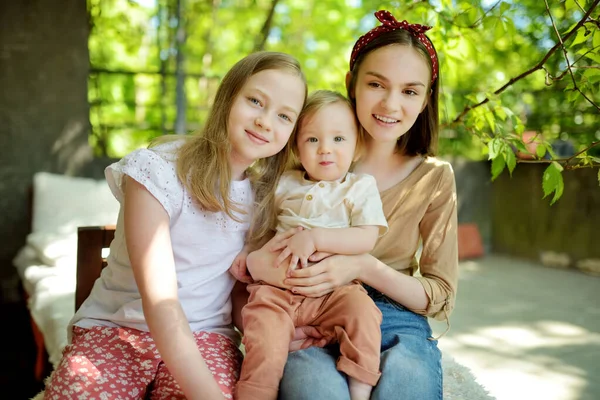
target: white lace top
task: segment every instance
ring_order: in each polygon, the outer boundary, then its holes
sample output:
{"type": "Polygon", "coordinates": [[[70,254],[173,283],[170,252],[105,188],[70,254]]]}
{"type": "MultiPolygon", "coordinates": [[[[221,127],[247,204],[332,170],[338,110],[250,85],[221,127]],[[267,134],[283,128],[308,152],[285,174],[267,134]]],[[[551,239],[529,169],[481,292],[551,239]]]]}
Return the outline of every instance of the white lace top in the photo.
{"type": "MultiPolygon", "coordinates": [[[[180,145],[180,141],[160,145],[151,149],[136,150],[118,162],[108,166],[105,172],[108,183],[114,195],[121,204],[114,240],[111,244],[108,264],[95,284],[90,295],[74,316],[69,327],[69,336],[73,324],[84,328],[97,325],[106,326],[121,326],[148,331],[142,309],[141,298],[134,279],[125,242],[123,226],[123,177],[127,175],[139,182],[157,199],[167,212],[170,219],[171,239],[177,277],[179,299],[193,332],[202,331],[212,331],[225,334],[237,342],[238,337],[231,324],[231,307],[230,294],[236,280],[227,272],[233,260],[243,246],[245,235],[249,227],[248,215],[239,215],[244,221],[239,223],[222,212],[215,213],[204,210],[194,202],[177,177],[174,150],[180,145]]],[[[231,199],[250,211],[253,202],[253,197],[249,180],[231,182],[231,199]]]]}

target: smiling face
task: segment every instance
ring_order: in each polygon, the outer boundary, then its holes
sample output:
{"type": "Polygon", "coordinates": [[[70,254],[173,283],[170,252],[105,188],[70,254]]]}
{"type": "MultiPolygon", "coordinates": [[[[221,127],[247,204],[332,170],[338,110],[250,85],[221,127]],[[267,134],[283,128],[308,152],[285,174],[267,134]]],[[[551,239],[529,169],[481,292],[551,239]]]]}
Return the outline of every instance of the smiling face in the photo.
{"type": "Polygon", "coordinates": [[[228,119],[228,135],[231,145],[231,161],[233,169],[243,171],[257,159],[269,157],[281,151],[286,144],[294,128],[295,124],[304,102],[306,89],[303,80],[297,75],[285,70],[267,69],[250,76],[234,100],[228,119]]]}
{"type": "Polygon", "coordinates": [[[336,102],[322,107],[302,122],[298,132],[296,143],[299,158],[310,179],[314,181],[335,181],[344,177],[348,171],[355,156],[358,137],[358,130],[352,110],[346,103],[336,102]]]}
{"type": "Polygon", "coordinates": [[[404,45],[389,45],[377,49],[369,53],[362,62],[358,70],[352,96],[355,100],[357,116],[361,124],[373,140],[380,142],[395,142],[411,128],[426,105],[430,92],[431,75],[429,65],[422,55],[412,47],[404,45]]]}

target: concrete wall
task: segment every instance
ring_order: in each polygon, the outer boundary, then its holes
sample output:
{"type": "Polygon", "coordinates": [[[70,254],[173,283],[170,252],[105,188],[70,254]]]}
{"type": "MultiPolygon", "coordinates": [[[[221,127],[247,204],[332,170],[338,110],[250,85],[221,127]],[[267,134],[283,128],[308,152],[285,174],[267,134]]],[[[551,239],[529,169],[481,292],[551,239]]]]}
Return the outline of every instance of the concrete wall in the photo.
{"type": "Polygon", "coordinates": [[[14,300],[18,286],[11,260],[19,248],[23,245],[28,229],[28,189],[32,185],[32,175],[38,171],[45,171],[78,175],[93,158],[88,143],[88,136],[90,128],[87,98],[87,82],[89,67],[89,58],[87,44],[89,31],[86,2],[82,0],[19,0],[15,1],[0,1],[0,244],[0,279],[2,283],[1,302],[14,300]]]}

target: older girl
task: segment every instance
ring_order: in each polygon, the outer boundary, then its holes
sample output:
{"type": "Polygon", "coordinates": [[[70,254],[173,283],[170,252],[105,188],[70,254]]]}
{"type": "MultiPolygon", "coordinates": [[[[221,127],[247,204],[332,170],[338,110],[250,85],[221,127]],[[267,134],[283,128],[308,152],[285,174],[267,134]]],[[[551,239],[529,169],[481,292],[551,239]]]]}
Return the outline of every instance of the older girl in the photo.
{"type": "Polygon", "coordinates": [[[286,54],[263,52],[249,55],[234,65],[224,78],[217,92],[212,110],[202,133],[185,139],[168,141],[150,149],[137,150],[106,169],[106,176],[111,189],[122,205],[107,266],[71,322],[72,338],[46,389],[45,397],[49,399],[87,398],[170,398],[215,399],[230,398],[238,376],[241,359],[238,336],[231,323],[231,292],[235,281],[228,271],[232,261],[242,248],[249,229],[249,241],[263,237],[275,221],[272,208],[275,185],[286,164],[289,150],[286,146],[306,97],[306,83],[297,61],[286,54]],[[250,210],[256,202],[252,228],[249,222],[250,210]]]}

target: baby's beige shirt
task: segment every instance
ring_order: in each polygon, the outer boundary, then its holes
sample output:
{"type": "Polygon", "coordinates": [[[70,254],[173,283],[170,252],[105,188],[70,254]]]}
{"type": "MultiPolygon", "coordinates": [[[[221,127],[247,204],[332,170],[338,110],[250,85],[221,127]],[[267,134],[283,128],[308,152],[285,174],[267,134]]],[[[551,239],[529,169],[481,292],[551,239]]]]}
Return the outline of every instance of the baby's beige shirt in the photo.
{"type": "Polygon", "coordinates": [[[291,170],[285,172],[280,179],[276,192],[275,205],[279,211],[277,229],[280,232],[299,226],[309,229],[318,227],[325,228],[344,228],[369,225],[380,226],[380,236],[387,231],[387,222],[384,214],[381,200],[375,179],[371,175],[348,173],[342,181],[322,181],[316,182],[305,179],[305,171],[291,170]]]}
{"type": "Polygon", "coordinates": [[[371,254],[385,264],[401,272],[412,276],[419,270],[417,278],[423,286],[430,301],[427,309],[411,310],[417,313],[438,319],[447,318],[454,306],[458,280],[457,217],[457,201],[454,174],[450,164],[435,158],[428,157],[424,160],[408,177],[396,185],[380,193],[383,205],[384,213],[389,225],[389,232],[379,239],[371,254]],[[419,262],[416,258],[420,237],[422,241],[422,251],[419,262]]]}

